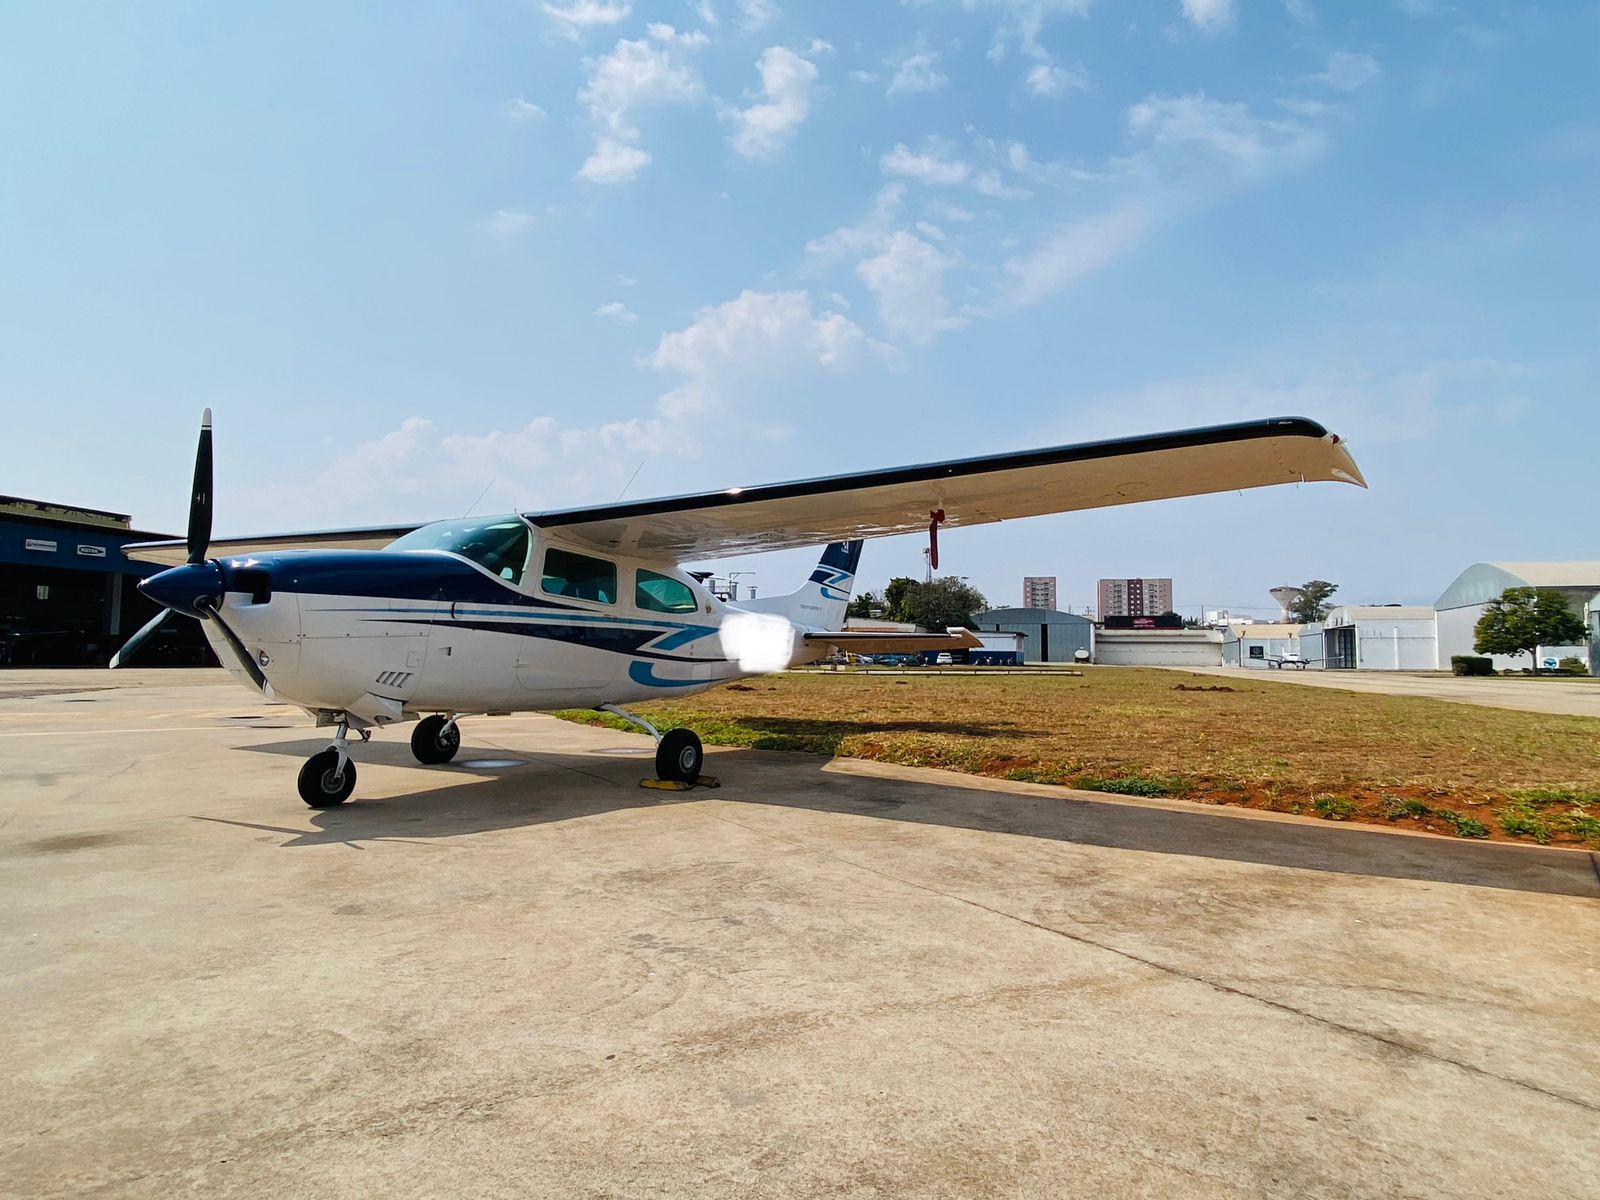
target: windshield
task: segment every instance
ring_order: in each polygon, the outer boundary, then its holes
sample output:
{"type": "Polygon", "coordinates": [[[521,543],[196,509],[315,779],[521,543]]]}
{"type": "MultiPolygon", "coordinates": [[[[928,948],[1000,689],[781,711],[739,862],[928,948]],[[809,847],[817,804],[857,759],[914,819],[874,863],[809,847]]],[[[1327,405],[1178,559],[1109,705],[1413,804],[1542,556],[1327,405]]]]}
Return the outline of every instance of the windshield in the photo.
{"type": "Polygon", "coordinates": [[[394,551],[448,551],[469,559],[498,577],[514,585],[520,585],[525,572],[531,543],[529,526],[515,515],[440,522],[424,526],[390,543],[387,549],[394,551]]]}

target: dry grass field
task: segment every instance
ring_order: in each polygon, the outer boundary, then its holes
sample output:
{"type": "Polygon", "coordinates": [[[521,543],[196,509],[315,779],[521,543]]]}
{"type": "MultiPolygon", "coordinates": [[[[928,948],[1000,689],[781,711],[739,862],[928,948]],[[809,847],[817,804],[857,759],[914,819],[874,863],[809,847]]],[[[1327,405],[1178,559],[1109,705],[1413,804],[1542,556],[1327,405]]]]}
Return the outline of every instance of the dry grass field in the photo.
{"type": "MultiPolygon", "coordinates": [[[[759,678],[685,699],[639,707],[657,725],[693,727],[707,743],[855,757],[1147,797],[1161,796],[1418,829],[1449,835],[1600,847],[1600,720],[1493,709],[1408,697],[1379,696],[1152,670],[1087,668],[1082,675],[796,673],[759,678]]],[[[613,716],[569,711],[566,718],[627,728],[613,716]]]]}

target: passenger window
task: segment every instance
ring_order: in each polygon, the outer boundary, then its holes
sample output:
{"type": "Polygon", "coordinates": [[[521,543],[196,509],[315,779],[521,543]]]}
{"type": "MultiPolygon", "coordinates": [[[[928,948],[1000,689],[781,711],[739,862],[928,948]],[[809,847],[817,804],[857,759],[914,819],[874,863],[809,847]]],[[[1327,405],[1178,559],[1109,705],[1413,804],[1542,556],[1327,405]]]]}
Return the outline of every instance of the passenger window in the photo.
{"type": "Polygon", "coordinates": [[[546,552],[542,582],[543,591],[552,594],[611,604],[615,603],[617,592],[617,574],[615,563],[558,549],[552,548],[546,552]]]}
{"type": "Polygon", "coordinates": [[[680,580],[640,568],[637,573],[635,603],[639,609],[667,613],[690,613],[698,611],[698,601],[692,589],[680,580]]]}

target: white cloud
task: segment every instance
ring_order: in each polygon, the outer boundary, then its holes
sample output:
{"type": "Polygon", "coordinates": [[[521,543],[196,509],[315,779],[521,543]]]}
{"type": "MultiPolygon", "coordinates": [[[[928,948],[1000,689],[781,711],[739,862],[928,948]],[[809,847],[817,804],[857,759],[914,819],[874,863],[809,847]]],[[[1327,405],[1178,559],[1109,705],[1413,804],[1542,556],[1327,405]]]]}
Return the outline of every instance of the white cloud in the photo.
{"type": "MultiPolygon", "coordinates": [[[[619,40],[611,54],[586,60],[587,81],[577,97],[588,107],[592,118],[612,134],[630,137],[637,136],[629,119],[634,108],[655,104],[690,103],[700,99],[704,88],[695,67],[674,60],[669,39],[667,45],[654,45],[650,40],[619,40]]],[[[670,25],[661,30],[671,32],[670,25]]]]}
{"type": "Polygon", "coordinates": [[[637,322],[637,316],[620,301],[613,301],[601,305],[594,310],[594,315],[614,322],[623,326],[631,326],[637,322]]]}
{"type": "Polygon", "coordinates": [[[606,185],[629,183],[652,161],[652,156],[636,146],[609,138],[600,138],[593,152],[577,172],[578,177],[592,183],[606,185]]]}
{"type": "Polygon", "coordinates": [[[804,291],[775,293],[746,290],[733,300],[700,310],[691,326],[664,335],[647,362],[655,369],[683,376],[682,382],[659,398],[658,407],[665,418],[676,419],[724,407],[734,398],[759,394],[750,390],[757,381],[791,377],[797,372],[821,368],[840,372],[875,356],[888,357],[889,349],[873,341],[851,320],[837,312],[813,312],[810,296],[804,291]]]}
{"type": "Polygon", "coordinates": [[[265,489],[260,501],[277,514],[305,511],[305,519],[367,521],[382,513],[388,520],[428,520],[463,511],[481,496],[477,512],[533,510],[612,500],[643,457],[691,455],[697,448],[685,432],[656,416],[574,426],[552,416],[539,416],[519,428],[478,433],[448,433],[431,419],[410,416],[386,434],[354,445],[311,476],[265,489]],[[305,497],[316,496],[315,511],[308,510],[305,497]]]}
{"type": "Polygon", "coordinates": [[[1128,111],[1129,148],[1098,180],[1110,193],[1098,211],[1062,223],[1006,261],[997,303],[1003,308],[1034,304],[1113,263],[1142,244],[1150,235],[1187,209],[1213,202],[1231,189],[1308,163],[1325,147],[1325,137],[1319,129],[1294,117],[1268,118],[1254,116],[1245,105],[1217,101],[1199,94],[1182,96],[1149,96],[1128,111]]]}
{"type": "Polygon", "coordinates": [[[690,31],[680,32],[672,25],[659,22],[651,22],[646,27],[647,36],[651,39],[668,46],[674,45],[693,50],[702,48],[709,44],[710,38],[702,31],[690,31]]]}
{"type": "Polygon", "coordinates": [[[1310,0],[1285,0],[1285,8],[1291,18],[1303,25],[1311,26],[1317,23],[1317,14],[1310,0]]]}
{"type": "Polygon", "coordinates": [[[1027,189],[1004,183],[998,171],[991,169],[976,173],[972,180],[974,187],[980,194],[994,198],[1009,199],[1026,199],[1034,194],[1027,189]]]}
{"type": "Polygon", "coordinates": [[[776,20],[779,15],[779,9],[774,0],[738,0],[741,27],[748,32],[754,32],[776,20]]]}
{"type": "Polygon", "coordinates": [[[1066,67],[1040,61],[1031,68],[1025,80],[1025,86],[1032,95],[1047,98],[1058,98],[1072,91],[1087,91],[1089,87],[1087,74],[1079,67],[1066,67]]]}
{"type": "Polygon", "coordinates": [[[718,15],[710,0],[694,0],[689,5],[690,10],[706,25],[713,28],[717,27],[719,23],[718,15]]]}
{"type": "Polygon", "coordinates": [[[1367,54],[1335,50],[1330,53],[1323,71],[1308,77],[1309,81],[1323,84],[1336,90],[1349,92],[1358,90],[1374,79],[1380,73],[1380,67],[1376,59],[1367,54]]]}
{"type": "Polygon", "coordinates": [[[671,26],[654,22],[647,29],[648,39],[621,39],[608,55],[583,60],[587,79],[577,98],[588,107],[591,118],[599,128],[595,150],[577,174],[590,182],[613,184],[632,181],[653,158],[634,144],[640,135],[631,119],[636,110],[646,106],[695,103],[703,96],[703,86],[697,69],[679,59],[678,54],[698,50],[709,40],[700,32],[680,34],[671,26]]]}
{"type": "Polygon", "coordinates": [[[541,4],[542,10],[551,20],[560,36],[576,41],[589,29],[613,26],[630,16],[632,5],[628,0],[574,0],[564,7],[551,3],[541,4]]]}
{"type": "Polygon", "coordinates": [[[507,240],[513,239],[525,233],[537,223],[537,218],[531,213],[522,209],[508,208],[497,210],[481,224],[484,230],[495,237],[507,240]]]}
{"type": "Polygon", "coordinates": [[[906,56],[897,63],[887,91],[888,95],[936,92],[948,82],[948,78],[939,68],[939,54],[928,51],[918,51],[906,56]]]}
{"type": "Polygon", "coordinates": [[[971,166],[964,161],[944,157],[936,146],[920,153],[914,152],[904,145],[897,143],[893,149],[880,157],[880,167],[885,173],[903,176],[927,185],[948,186],[965,182],[971,174],[971,166]]]}
{"type": "Polygon", "coordinates": [[[1256,118],[1244,104],[1218,101],[1199,93],[1180,96],[1151,96],[1129,108],[1128,129],[1142,150],[1123,164],[1173,173],[1174,159],[1193,165],[1204,160],[1233,172],[1253,173],[1304,163],[1321,151],[1325,144],[1324,134],[1299,120],[1256,118]]]}
{"type": "Polygon", "coordinates": [[[969,223],[975,219],[975,214],[961,206],[942,201],[933,201],[927,205],[927,214],[942,220],[961,223],[969,223]]]}
{"type": "Polygon", "coordinates": [[[1012,306],[1029,306],[1071,285],[1092,272],[1103,269],[1139,244],[1156,224],[1151,214],[1138,204],[1130,202],[1101,214],[1065,223],[1038,241],[1027,253],[1010,258],[1003,266],[1008,280],[1005,300],[1012,306]]]}
{"type": "Polygon", "coordinates": [[[883,324],[892,334],[916,344],[927,344],[940,333],[966,325],[966,319],[952,316],[942,288],[943,274],[955,265],[956,259],[907,231],[899,231],[890,236],[882,252],[857,264],[857,275],[873,295],[883,324]]]}
{"type": "Polygon", "coordinates": [[[774,45],[763,51],[757,63],[765,99],[742,110],[729,110],[728,114],[738,127],[730,140],[736,152],[745,158],[768,158],[779,152],[809,115],[812,89],[819,75],[816,65],[785,48],[774,45]]]}
{"type": "Polygon", "coordinates": [[[529,122],[541,120],[547,115],[544,109],[520,97],[508,103],[505,111],[507,119],[516,122],[529,122]]]}
{"type": "Polygon", "coordinates": [[[880,249],[886,242],[892,227],[899,219],[907,186],[897,182],[887,184],[877,193],[872,209],[864,219],[856,224],[838,228],[830,233],[810,240],[804,247],[814,269],[823,269],[848,257],[880,249]]]}
{"type": "Polygon", "coordinates": [[[1231,25],[1235,18],[1235,0],[1181,0],[1182,15],[1199,29],[1207,33],[1216,32],[1231,25]]]}

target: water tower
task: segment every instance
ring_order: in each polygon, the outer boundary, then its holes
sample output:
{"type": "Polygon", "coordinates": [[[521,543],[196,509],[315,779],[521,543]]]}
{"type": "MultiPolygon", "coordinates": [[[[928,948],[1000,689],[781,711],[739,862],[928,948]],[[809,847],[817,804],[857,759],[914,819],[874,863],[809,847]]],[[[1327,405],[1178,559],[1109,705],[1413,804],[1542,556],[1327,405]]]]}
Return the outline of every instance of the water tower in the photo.
{"type": "Polygon", "coordinates": [[[1287,624],[1290,620],[1290,605],[1304,596],[1304,592],[1302,588],[1290,586],[1280,586],[1270,589],[1270,594],[1280,607],[1280,621],[1287,624]]]}

